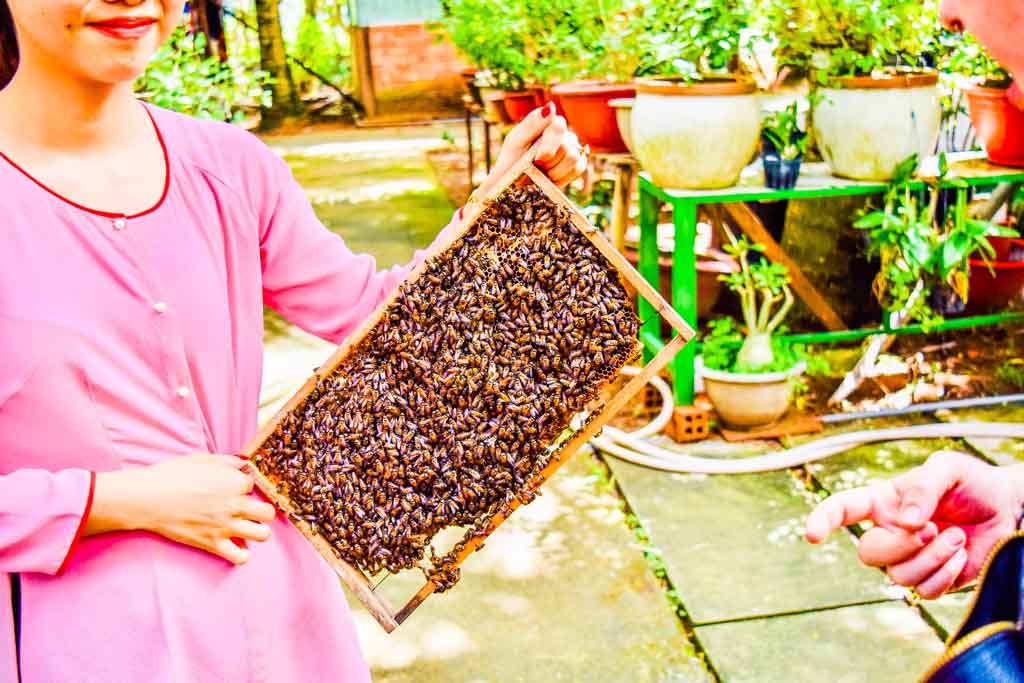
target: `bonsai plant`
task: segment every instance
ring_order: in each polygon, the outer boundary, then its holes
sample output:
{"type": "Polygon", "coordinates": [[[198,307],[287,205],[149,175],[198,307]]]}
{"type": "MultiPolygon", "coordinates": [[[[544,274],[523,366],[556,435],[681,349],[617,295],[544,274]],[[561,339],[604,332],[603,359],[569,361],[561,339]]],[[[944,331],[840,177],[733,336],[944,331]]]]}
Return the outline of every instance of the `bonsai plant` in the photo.
{"type": "Polygon", "coordinates": [[[874,293],[885,311],[899,314],[902,324],[916,319],[927,327],[941,322],[943,314],[959,309],[969,301],[969,278],[971,258],[978,253],[985,262],[997,254],[987,238],[1016,235],[1010,228],[970,217],[967,210],[966,191],[958,192],[955,205],[940,225],[937,214],[940,186],[967,187],[950,175],[944,154],[939,157],[939,176],[929,183],[925,197],[921,199],[912,182],[918,159],[912,156],[900,164],[886,192],[884,208],[866,214],[855,223],[855,227],[867,231],[869,256],[878,256],[880,267],[873,284],[874,293]]]}
{"type": "Polygon", "coordinates": [[[773,189],[793,189],[799,176],[801,162],[807,146],[807,135],[799,126],[799,102],[795,101],[783,109],[769,114],[762,123],[762,159],[766,185],[773,189]]]}
{"type": "Polygon", "coordinates": [[[710,189],[735,185],[744,166],[752,159],[756,148],[762,118],[755,85],[746,77],[739,57],[743,33],[750,23],[750,0],[649,0],[643,13],[634,20],[635,32],[644,57],[637,75],[649,77],[637,82],[638,97],[634,106],[632,128],[636,155],[656,183],[664,187],[710,189]]]}
{"type": "Polygon", "coordinates": [[[776,54],[780,68],[804,73],[820,96],[813,99],[813,128],[821,153],[836,175],[867,180],[889,180],[897,164],[911,154],[923,156],[932,152],[941,122],[936,74],[921,69],[932,60],[937,43],[939,21],[936,0],[768,0],[759,7],[763,27],[777,39],[776,54]]]}
{"type": "Polygon", "coordinates": [[[968,101],[968,108],[974,127],[985,146],[988,156],[994,163],[1020,167],[1024,166],[1024,111],[1010,98],[1011,88],[1016,89],[1011,76],[1004,68],[989,56],[982,45],[969,34],[954,37],[955,43],[944,64],[945,69],[966,80],[962,87],[968,101]]]}
{"type": "Polygon", "coordinates": [[[749,260],[750,253],[763,251],[763,246],[751,243],[745,236],[737,240],[726,227],[726,233],[731,244],[725,250],[739,262],[739,272],[722,275],[721,279],[739,296],[743,313],[745,333],[741,332],[732,319],[715,321],[704,345],[704,378],[707,394],[720,418],[730,427],[751,428],[770,424],[784,415],[789,406],[792,394],[792,380],[800,375],[806,367],[800,347],[786,343],[776,335],[793,305],[794,298],[789,286],[789,276],[785,266],[763,260],[753,263],[749,260]]]}

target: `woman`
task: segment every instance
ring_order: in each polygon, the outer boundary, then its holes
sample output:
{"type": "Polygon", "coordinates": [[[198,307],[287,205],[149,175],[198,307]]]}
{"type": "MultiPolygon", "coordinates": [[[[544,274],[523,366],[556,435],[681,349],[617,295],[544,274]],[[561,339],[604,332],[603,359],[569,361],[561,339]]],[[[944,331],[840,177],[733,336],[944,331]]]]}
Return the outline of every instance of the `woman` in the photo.
{"type": "MultiPolygon", "coordinates": [[[[252,493],[252,482],[233,455],[253,436],[260,383],[263,304],[323,338],[339,343],[391,291],[413,265],[376,273],[372,257],[353,254],[319,223],[285,164],[250,134],[226,124],[202,122],[142,104],[133,98],[132,83],[181,18],[183,0],[0,0],[0,106],[0,571],[12,577],[0,583],[0,609],[11,603],[17,620],[0,616],[0,678],[51,682],[366,681],[369,677],[338,580],[281,515],[252,493]]],[[[586,157],[561,118],[545,107],[510,133],[489,183],[541,138],[539,164],[561,186],[579,174],[586,157]]]]}

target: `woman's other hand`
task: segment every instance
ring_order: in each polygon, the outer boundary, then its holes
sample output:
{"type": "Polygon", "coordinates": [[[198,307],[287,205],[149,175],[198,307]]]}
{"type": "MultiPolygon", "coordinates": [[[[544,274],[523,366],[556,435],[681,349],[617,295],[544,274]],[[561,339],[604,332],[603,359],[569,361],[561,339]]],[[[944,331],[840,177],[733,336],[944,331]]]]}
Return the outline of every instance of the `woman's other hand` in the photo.
{"type": "Polygon", "coordinates": [[[586,170],[588,162],[587,150],[580,144],[575,134],[570,131],[564,118],[556,114],[554,105],[550,103],[533,111],[507,134],[496,162],[487,178],[481,186],[481,191],[485,193],[529,150],[539,138],[540,142],[535,163],[556,185],[563,189],[586,170]]]}
{"type": "Polygon", "coordinates": [[[154,465],[98,474],[93,504],[85,530],[86,536],[112,531],[143,530],[152,532],[174,541],[204,550],[235,564],[243,564],[251,554],[245,543],[266,541],[272,533],[268,524],[275,516],[277,509],[251,495],[254,485],[252,477],[242,471],[247,461],[234,455],[195,454],[170,458],[154,465]]]}

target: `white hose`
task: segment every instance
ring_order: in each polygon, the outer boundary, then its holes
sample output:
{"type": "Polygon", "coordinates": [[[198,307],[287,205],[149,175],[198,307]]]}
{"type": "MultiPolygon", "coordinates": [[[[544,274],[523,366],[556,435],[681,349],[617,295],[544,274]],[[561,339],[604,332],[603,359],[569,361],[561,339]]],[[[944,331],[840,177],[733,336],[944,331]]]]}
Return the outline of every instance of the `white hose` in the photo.
{"type": "MultiPolygon", "coordinates": [[[[738,474],[774,471],[814,462],[869,442],[910,439],[967,437],[990,438],[1024,438],[1024,423],[998,423],[976,422],[942,423],[860,431],[827,436],[790,449],[742,459],[720,459],[691,456],[663,448],[643,440],[662,431],[672,417],[673,407],[672,393],[666,382],[656,375],[651,381],[663,398],[662,409],[652,421],[641,429],[629,432],[606,426],[602,434],[591,439],[593,446],[616,457],[640,465],[670,472],[714,474],[738,474]]],[[[631,366],[623,369],[623,374],[636,375],[641,369],[631,366]]]]}

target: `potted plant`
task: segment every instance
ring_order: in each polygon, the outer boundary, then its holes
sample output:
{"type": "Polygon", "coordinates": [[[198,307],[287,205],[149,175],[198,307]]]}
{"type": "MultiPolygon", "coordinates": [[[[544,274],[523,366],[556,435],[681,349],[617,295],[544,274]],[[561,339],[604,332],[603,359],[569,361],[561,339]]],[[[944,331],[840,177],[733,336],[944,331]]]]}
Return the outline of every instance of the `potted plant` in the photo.
{"type": "Polygon", "coordinates": [[[737,240],[726,227],[726,233],[731,244],[725,249],[740,265],[740,271],[720,276],[722,280],[739,296],[743,314],[745,334],[730,317],[713,322],[710,334],[705,338],[703,378],[706,392],[718,415],[728,427],[748,429],[772,424],[785,414],[790,404],[793,383],[806,369],[801,347],[788,344],[776,336],[794,302],[785,266],[763,260],[753,263],[748,259],[751,251],[764,251],[761,245],[753,244],[744,236],[737,240]]]}
{"type": "Polygon", "coordinates": [[[779,66],[806,74],[814,90],[812,124],[819,150],[835,175],[857,179],[879,181],[891,179],[898,164],[912,154],[923,157],[933,152],[941,121],[937,73],[922,68],[934,51],[938,34],[936,3],[919,0],[766,0],[759,8],[768,31],[777,38],[776,54],[779,66]]]}
{"type": "Polygon", "coordinates": [[[985,146],[988,157],[993,163],[1024,168],[1024,111],[1010,98],[1011,88],[1016,90],[1011,76],[1003,67],[990,57],[981,44],[970,35],[962,35],[949,55],[945,66],[951,72],[968,80],[961,86],[968,101],[968,108],[974,128],[985,146]]]}
{"type": "Polygon", "coordinates": [[[783,109],[772,113],[766,117],[762,126],[762,160],[766,186],[772,189],[791,189],[795,186],[799,176],[801,164],[807,145],[807,133],[800,128],[799,119],[799,102],[795,101],[783,109]]]}
{"type": "Polygon", "coordinates": [[[1005,256],[997,257],[990,261],[986,259],[969,259],[970,270],[969,281],[971,295],[969,309],[979,311],[984,311],[1005,308],[1012,300],[1019,299],[1024,289],[1024,240],[1007,238],[1006,243],[1005,256]]]}
{"type": "Polygon", "coordinates": [[[551,40],[561,47],[552,51],[560,61],[550,65],[552,80],[561,81],[550,89],[552,97],[583,144],[600,153],[627,153],[629,149],[619,129],[616,110],[610,103],[614,100],[634,98],[636,91],[631,82],[640,66],[639,48],[634,33],[638,13],[642,13],[642,3],[638,0],[615,0],[611,2],[592,2],[588,0],[561,0],[573,4],[565,20],[554,27],[551,40]]]}
{"type": "Polygon", "coordinates": [[[442,6],[442,19],[432,28],[445,34],[464,56],[479,67],[473,84],[478,88],[485,107],[492,118],[505,123],[517,123],[538,106],[534,91],[527,86],[537,82],[539,70],[533,34],[539,28],[532,23],[532,14],[523,7],[523,3],[494,3],[487,0],[446,0],[442,6]]]}
{"type": "Polygon", "coordinates": [[[645,26],[636,32],[647,56],[639,74],[648,76],[637,81],[637,95],[632,114],[632,129],[636,156],[658,185],[677,188],[710,189],[730,186],[736,183],[744,166],[754,157],[761,125],[761,112],[755,85],[746,76],[739,58],[741,36],[748,25],[750,12],[747,0],[649,0],[644,16],[645,26]]]}
{"type": "Polygon", "coordinates": [[[899,165],[892,181],[887,189],[883,208],[866,214],[855,223],[855,227],[867,231],[868,255],[878,257],[880,266],[872,287],[884,311],[898,314],[904,324],[915,319],[927,327],[941,322],[943,315],[960,311],[969,300],[971,258],[979,254],[984,263],[997,255],[988,238],[1016,235],[1010,228],[970,217],[967,208],[965,192],[957,192],[957,200],[940,225],[936,215],[941,186],[965,187],[951,176],[943,153],[939,158],[939,176],[928,184],[927,192],[922,198],[912,184],[919,160],[912,156],[899,165]]]}

